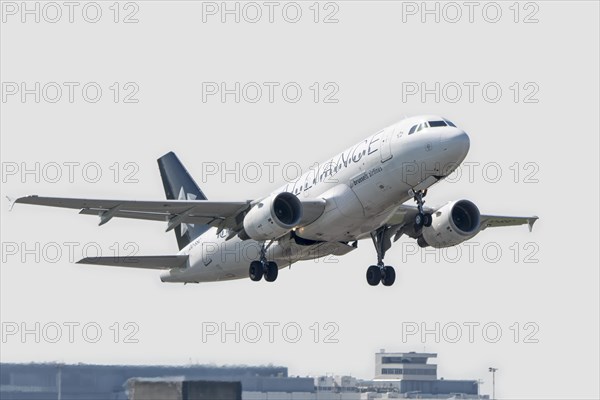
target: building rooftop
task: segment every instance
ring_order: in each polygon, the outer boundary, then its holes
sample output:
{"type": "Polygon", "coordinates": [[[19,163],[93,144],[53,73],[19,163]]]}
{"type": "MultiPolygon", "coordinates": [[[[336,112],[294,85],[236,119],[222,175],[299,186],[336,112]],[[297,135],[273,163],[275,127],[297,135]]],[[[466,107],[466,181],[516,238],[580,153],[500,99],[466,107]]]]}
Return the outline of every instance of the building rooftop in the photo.
{"type": "Polygon", "coordinates": [[[387,352],[383,349],[379,352],[375,354],[382,355],[400,356],[410,358],[410,357],[421,358],[437,358],[437,353],[405,352],[387,352]]]}

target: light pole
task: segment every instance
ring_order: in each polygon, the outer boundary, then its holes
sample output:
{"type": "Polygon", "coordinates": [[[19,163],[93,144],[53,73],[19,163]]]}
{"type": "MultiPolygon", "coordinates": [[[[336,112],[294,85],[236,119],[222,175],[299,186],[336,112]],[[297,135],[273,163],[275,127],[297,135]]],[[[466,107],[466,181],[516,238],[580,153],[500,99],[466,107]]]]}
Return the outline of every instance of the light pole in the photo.
{"type": "Polygon", "coordinates": [[[499,368],[489,367],[489,372],[493,373],[492,374],[493,379],[492,380],[493,389],[492,394],[492,400],[494,400],[496,399],[495,392],[495,374],[498,369],[499,368]]]}
{"type": "Polygon", "coordinates": [[[57,364],[56,387],[57,385],[57,400],[62,400],[62,364],[57,364]]]}

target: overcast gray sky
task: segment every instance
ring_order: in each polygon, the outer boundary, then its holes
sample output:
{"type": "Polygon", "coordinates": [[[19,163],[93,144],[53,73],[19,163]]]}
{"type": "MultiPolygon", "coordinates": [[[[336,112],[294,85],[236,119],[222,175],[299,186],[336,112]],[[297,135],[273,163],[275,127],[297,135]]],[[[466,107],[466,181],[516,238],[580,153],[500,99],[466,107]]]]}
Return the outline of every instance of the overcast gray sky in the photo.
{"type": "Polygon", "coordinates": [[[279,186],[299,166],[305,169],[407,115],[438,113],[450,119],[469,133],[472,146],[461,175],[437,186],[426,198],[429,206],[467,197],[485,213],[541,216],[532,233],[523,227],[487,230],[457,250],[421,253],[409,239],[401,238],[385,258],[398,272],[395,286],[370,288],[364,278],[366,267],[377,260],[370,241],[346,257],[299,263],[281,273],[275,285],[246,280],[186,286],[160,283],[157,272],[74,265],[87,251],[135,250],[140,254],[169,254],[177,251],[174,235],[161,223],[115,220],[99,228],[95,217],[78,216],[76,211],[19,206],[9,213],[6,201],[2,208],[1,316],[3,335],[1,362],[22,362],[278,364],[288,366],[291,375],[336,373],[372,378],[376,350],[439,352],[439,375],[449,379],[483,379],[482,392],[492,392],[488,366],[499,367],[497,393],[501,398],[598,398],[599,363],[598,184],[599,35],[597,2],[478,3],[473,9],[439,3],[435,14],[423,14],[422,4],[385,2],[279,3],[271,10],[262,3],[238,4],[239,23],[217,3],[140,1],[110,9],[112,3],[77,3],[69,23],[69,9],[39,6],[39,23],[21,9],[21,3],[3,2],[1,36],[1,115],[2,196],[40,195],[161,200],[164,196],[155,158],[174,150],[211,200],[253,199],[279,186]],[[207,335],[212,328],[237,330],[240,335],[207,335]],[[21,337],[24,327],[40,334],[38,344],[34,332],[21,337]],[[263,174],[256,180],[253,171],[258,163],[263,174]],[[263,335],[253,344],[257,325],[263,335]],[[98,326],[103,334],[91,344],[98,326]],[[63,335],[53,341],[57,325],[63,335]],[[222,88],[234,91],[221,99],[222,88]],[[298,327],[303,333],[293,344],[298,327]]]}

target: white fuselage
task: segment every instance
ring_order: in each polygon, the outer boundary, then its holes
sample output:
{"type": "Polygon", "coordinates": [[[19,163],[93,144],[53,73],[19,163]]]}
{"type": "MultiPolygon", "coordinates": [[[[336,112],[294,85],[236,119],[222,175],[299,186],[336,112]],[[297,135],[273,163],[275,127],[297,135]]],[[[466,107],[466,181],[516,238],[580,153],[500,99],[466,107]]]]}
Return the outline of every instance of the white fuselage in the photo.
{"type": "MultiPolygon", "coordinates": [[[[273,192],[277,193],[285,191],[295,194],[300,200],[320,198],[327,200],[325,210],[320,217],[308,225],[296,229],[293,235],[303,239],[300,244],[289,234],[275,242],[268,248],[268,258],[277,262],[280,269],[300,260],[319,258],[331,254],[341,255],[355,249],[347,244],[362,238],[385,224],[401,204],[412,198],[410,189],[425,189],[451,173],[464,159],[469,149],[469,139],[464,131],[453,126],[431,127],[409,134],[411,127],[424,121],[443,120],[438,116],[420,116],[405,119],[372,135],[307,172],[297,179],[273,192]]],[[[212,228],[179,252],[189,256],[189,266],[184,269],[173,269],[160,277],[164,282],[202,282],[246,278],[250,262],[258,259],[262,243],[252,240],[241,240],[236,236],[226,241],[229,232],[224,231],[217,235],[217,228],[212,228]]]]}

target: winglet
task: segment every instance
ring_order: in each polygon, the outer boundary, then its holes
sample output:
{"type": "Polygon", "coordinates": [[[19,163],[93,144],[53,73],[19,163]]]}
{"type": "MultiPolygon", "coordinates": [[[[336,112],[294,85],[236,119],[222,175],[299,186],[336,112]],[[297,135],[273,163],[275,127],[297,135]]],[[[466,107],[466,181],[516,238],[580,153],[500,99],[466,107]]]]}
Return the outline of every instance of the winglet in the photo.
{"type": "Polygon", "coordinates": [[[9,203],[9,211],[12,211],[12,209],[14,206],[16,199],[9,196],[6,196],[7,199],[9,203]]]}
{"type": "Polygon", "coordinates": [[[534,216],[528,219],[529,232],[532,232],[532,229],[534,224],[538,219],[540,217],[534,216]]]}

